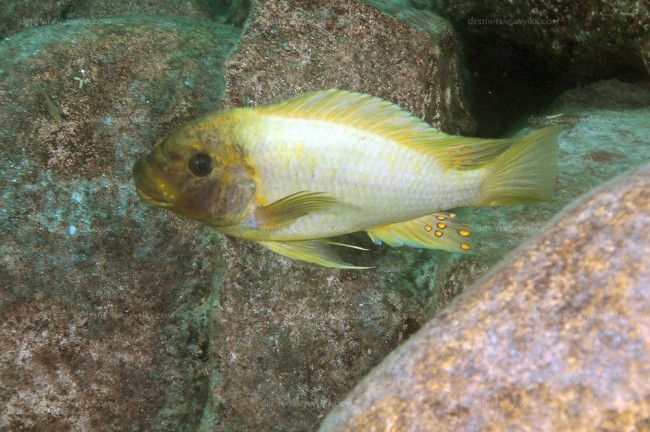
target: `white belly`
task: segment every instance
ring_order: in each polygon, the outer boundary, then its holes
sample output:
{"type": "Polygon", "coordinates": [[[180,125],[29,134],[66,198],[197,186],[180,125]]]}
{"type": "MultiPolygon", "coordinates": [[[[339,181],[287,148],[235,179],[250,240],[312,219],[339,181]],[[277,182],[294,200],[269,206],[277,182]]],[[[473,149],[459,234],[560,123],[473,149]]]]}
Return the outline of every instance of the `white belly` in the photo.
{"type": "Polygon", "coordinates": [[[482,174],[480,170],[466,171],[445,170],[438,161],[402,144],[358,129],[316,120],[265,117],[263,128],[257,119],[256,128],[244,133],[247,150],[258,172],[259,180],[257,192],[268,204],[299,191],[324,192],[341,202],[331,210],[305,216],[275,233],[274,237],[278,239],[289,235],[293,239],[323,237],[358,231],[411,219],[437,211],[472,204],[478,197],[482,174]]]}

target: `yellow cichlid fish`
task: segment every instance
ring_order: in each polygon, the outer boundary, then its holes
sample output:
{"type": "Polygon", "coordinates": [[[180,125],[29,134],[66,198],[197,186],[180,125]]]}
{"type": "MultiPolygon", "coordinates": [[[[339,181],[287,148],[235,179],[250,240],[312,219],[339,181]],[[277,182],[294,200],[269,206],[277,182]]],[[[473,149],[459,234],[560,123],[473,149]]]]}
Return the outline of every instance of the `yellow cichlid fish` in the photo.
{"type": "Polygon", "coordinates": [[[235,109],[206,114],[180,127],[150,154],[138,160],[132,171],[139,196],[146,202],[201,222],[226,234],[255,241],[276,252],[291,258],[336,268],[363,268],[344,263],[332,249],[331,245],[355,247],[329,241],[329,237],[366,230],[374,242],[397,246],[405,245],[466,253],[473,249],[469,228],[454,219],[455,214],[442,212],[456,207],[512,205],[549,200],[556,175],[557,144],[556,136],[563,127],[555,126],[535,131],[520,139],[487,139],[450,136],[441,132],[390,102],[368,95],[333,89],[306,93],[275,105],[235,109]]]}

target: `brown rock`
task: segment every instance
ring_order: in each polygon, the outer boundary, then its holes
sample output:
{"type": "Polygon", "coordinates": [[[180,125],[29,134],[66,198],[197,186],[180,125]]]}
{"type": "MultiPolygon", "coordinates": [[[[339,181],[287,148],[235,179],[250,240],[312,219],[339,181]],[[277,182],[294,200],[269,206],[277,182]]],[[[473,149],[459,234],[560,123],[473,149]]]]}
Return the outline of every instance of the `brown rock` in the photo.
{"type": "Polygon", "coordinates": [[[213,289],[223,271],[219,246],[211,231],[142,205],[130,180],[133,161],[150,149],[156,138],[205,109],[205,105],[218,106],[223,93],[221,84],[223,64],[239,33],[231,27],[193,21],[141,18],[44,26],[14,35],[0,45],[0,269],[0,430],[197,430],[209,392],[209,375],[206,371],[209,319],[216,301],[213,289]]]}
{"type": "Polygon", "coordinates": [[[397,431],[430,430],[443,431],[510,430],[516,425],[520,430],[572,431],[649,430],[650,424],[650,289],[650,164],[593,191],[552,221],[538,238],[519,249],[388,357],[362,381],[348,397],[324,421],[321,431],[346,431],[350,430],[397,431]]]}
{"type": "MultiPolygon", "coordinates": [[[[449,133],[468,134],[473,130],[473,122],[464,104],[460,89],[456,41],[450,25],[444,20],[428,12],[410,12],[402,9],[398,15],[401,20],[384,15],[376,9],[351,0],[314,2],[306,0],[272,0],[260,3],[253,10],[249,23],[238,49],[230,60],[226,75],[228,90],[224,106],[228,108],[277,102],[304,91],[334,88],[370,93],[393,102],[449,133]]],[[[372,2],[381,6],[381,2],[372,2]]]]}
{"type": "MultiPolygon", "coordinates": [[[[354,263],[377,264],[377,268],[364,272],[332,270],[286,259],[249,242],[224,238],[227,270],[221,294],[220,326],[211,356],[219,360],[212,396],[216,430],[263,430],[269,428],[291,431],[314,430],[324,413],[384,356],[421,325],[428,315],[428,308],[408,292],[400,291],[399,272],[413,263],[400,254],[381,262],[382,251],[352,252],[345,258],[354,263]]],[[[225,73],[227,90],[224,106],[231,107],[278,102],[303,91],[335,87],[366,92],[392,100],[448,131],[467,131],[470,123],[459,92],[454,38],[448,24],[439,18],[423,14],[415,26],[392,18],[368,6],[352,1],[301,1],[269,0],[258,4],[225,73]]],[[[372,247],[366,235],[361,233],[349,242],[372,247]]]]}
{"type": "MultiPolygon", "coordinates": [[[[650,116],[650,91],[643,86],[626,84],[613,80],[600,82],[566,92],[558,99],[552,112],[566,114],[565,120],[571,122],[571,128],[563,132],[558,139],[560,148],[557,180],[554,195],[551,201],[528,206],[463,209],[459,212],[459,218],[470,224],[479,238],[479,247],[476,255],[465,255],[432,253],[436,258],[435,269],[419,280],[406,276],[404,281],[413,281],[413,291],[424,292],[438,310],[442,310],[454,296],[469,286],[526,239],[541,233],[546,223],[564,207],[589,190],[632,168],[640,166],[650,160],[650,125],[647,120],[650,116]]],[[[547,126],[547,119],[543,116],[529,116],[529,125],[539,127],[547,126]]]]}
{"type": "Polygon", "coordinates": [[[217,318],[218,328],[213,332],[214,343],[210,356],[215,359],[219,379],[215,380],[212,395],[215,430],[264,430],[271,425],[278,430],[295,431],[314,430],[322,417],[336,401],[349,391],[355,383],[426,320],[426,310],[412,296],[395,290],[389,267],[368,272],[332,270],[285,259],[250,242],[223,238],[227,270],[220,296],[220,308],[217,318]]]}

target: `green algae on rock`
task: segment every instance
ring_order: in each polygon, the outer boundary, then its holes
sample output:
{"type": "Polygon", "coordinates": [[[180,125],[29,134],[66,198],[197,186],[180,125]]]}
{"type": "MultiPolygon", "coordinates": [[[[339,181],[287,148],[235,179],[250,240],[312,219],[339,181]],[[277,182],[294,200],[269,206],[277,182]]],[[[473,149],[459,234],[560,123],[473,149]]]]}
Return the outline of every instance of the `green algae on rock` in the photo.
{"type": "Polygon", "coordinates": [[[161,135],[207,108],[219,105],[223,94],[222,73],[226,58],[240,33],[232,27],[181,19],[133,18],[69,23],[34,28],[0,42],[0,172],[0,312],[0,430],[194,430],[202,419],[202,408],[209,396],[206,360],[212,316],[223,265],[217,239],[207,230],[151,211],[140,204],[131,182],[130,166],[161,135]]]}
{"type": "Polygon", "coordinates": [[[215,7],[215,1],[201,0],[121,0],[66,0],[54,1],[32,0],[21,0],[19,1],[0,1],[0,38],[9,37],[13,34],[33,28],[52,24],[81,23],[91,23],[100,24],[116,18],[135,17],[140,18],[147,17],[169,17],[179,19],[185,18],[201,20],[209,20],[221,23],[231,23],[230,16],[241,16],[242,7],[234,4],[230,7],[224,4],[221,8],[215,7]]]}
{"type": "Polygon", "coordinates": [[[650,414],[650,299],[650,164],[590,192],[554,219],[538,238],[522,246],[382,362],[327,417],[319,430],[326,432],[357,430],[397,431],[432,430],[440,431],[509,430],[516,424],[518,428],[545,431],[580,431],[647,430],[650,414]]]}

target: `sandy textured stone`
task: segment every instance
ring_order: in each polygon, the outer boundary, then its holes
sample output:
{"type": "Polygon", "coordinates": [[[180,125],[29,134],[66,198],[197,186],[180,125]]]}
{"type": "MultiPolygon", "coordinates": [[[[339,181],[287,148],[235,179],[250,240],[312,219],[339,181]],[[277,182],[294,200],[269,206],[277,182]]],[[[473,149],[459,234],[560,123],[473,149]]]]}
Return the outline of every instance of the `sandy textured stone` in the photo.
{"type": "Polygon", "coordinates": [[[225,107],[245,106],[278,102],[301,92],[320,89],[338,88],[369,93],[394,102],[446,132],[468,134],[473,130],[473,122],[464,104],[460,89],[456,41],[450,25],[444,20],[430,13],[405,10],[397,11],[386,7],[382,1],[371,2],[389,13],[394,12],[401,20],[382,14],[379,10],[351,0],[330,0],[319,2],[304,0],[272,0],[260,3],[254,9],[238,50],[230,60],[226,75],[228,89],[225,107]]]}
{"type": "Polygon", "coordinates": [[[551,222],[540,237],[518,249],[501,265],[480,281],[387,358],[328,416],[321,427],[321,431],[407,431],[422,430],[453,431],[505,430],[573,431],[650,430],[650,307],[650,164],[641,169],[611,182],[584,197],[551,222]]]}
{"type": "Polygon", "coordinates": [[[408,293],[399,291],[389,268],[368,272],[332,270],[288,260],[249,242],[223,238],[227,271],[220,295],[220,308],[210,356],[216,362],[212,393],[214,430],[264,430],[268,428],[286,431],[314,430],[325,413],[386,355],[422,325],[427,318],[426,309],[408,293]]]}
{"type": "MultiPolygon", "coordinates": [[[[428,307],[408,291],[400,290],[400,273],[412,262],[400,257],[382,263],[370,271],[340,271],[289,260],[250,242],[223,238],[227,270],[221,295],[220,329],[216,332],[211,357],[219,360],[212,396],[216,430],[265,430],[302,431],[316,429],[322,415],[377,363],[428,318],[428,307]]],[[[392,100],[449,131],[467,130],[470,121],[459,94],[454,37],[447,23],[435,16],[425,14],[408,24],[383,14],[371,7],[352,1],[329,1],[321,2],[273,0],[258,4],[225,73],[227,90],[224,106],[231,107],[278,102],[303,91],[335,87],[366,92],[392,100]]],[[[375,265],[384,252],[373,246],[365,233],[343,240],[373,249],[367,252],[341,249],[341,253],[349,262],[375,265]]]]}
{"type": "MultiPolygon", "coordinates": [[[[608,80],[565,92],[547,113],[566,113],[565,119],[572,125],[559,136],[559,171],[554,194],[551,202],[525,206],[486,208],[471,208],[459,210],[459,218],[470,224],[472,229],[479,237],[479,245],[476,255],[469,256],[433,252],[425,263],[413,267],[412,273],[423,277],[404,277],[404,285],[410,285],[412,291],[421,293],[440,311],[456,295],[475,281],[526,239],[541,233],[546,223],[564,207],[589,190],[632,168],[637,167],[650,160],[650,109],[650,89],[646,86],[626,84],[615,80],[608,80]]],[[[549,124],[545,116],[537,115],[527,117],[528,126],[543,127],[549,124]]],[[[388,250],[387,258],[404,251],[388,250]]],[[[520,135],[530,131],[530,127],[521,130],[520,135]]]]}
{"type": "Polygon", "coordinates": [[[131,181],[131,164],[175,126],[220,103],[223,92],[222,73],[225,58],[240,32],[230,27],[193,21],[142,18],[70,23],[35,28],[0,42],[0,316],[0,431],[122,430],[197,430],[209,392],[207,365],[210,319],[223,266],[219,244],[211,231],[146,206],[138,199],[131,181]]]}

